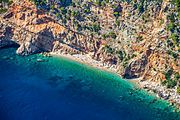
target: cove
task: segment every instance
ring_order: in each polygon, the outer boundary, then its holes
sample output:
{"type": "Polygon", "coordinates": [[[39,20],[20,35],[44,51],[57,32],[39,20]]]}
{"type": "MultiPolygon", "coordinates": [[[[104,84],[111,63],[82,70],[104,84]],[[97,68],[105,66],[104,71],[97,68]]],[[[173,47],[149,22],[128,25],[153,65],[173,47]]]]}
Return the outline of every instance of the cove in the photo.
{"type": "Polygon", "coordinates": [[[16,55],[15,48],[9,48],[0,50],[0,120],[180,120],[180,113],[174,112],[174,108],[164,101],[156,98],[155,96],[151,95],[144,91],[139,89],[133,84],[118,77],[117,75],[93,68],[88,66],[65,58],[55,57],[45,57],[38,54],[24,57],[16,55]],[[38,62],[38,59],[44,60],[38,62]]]}

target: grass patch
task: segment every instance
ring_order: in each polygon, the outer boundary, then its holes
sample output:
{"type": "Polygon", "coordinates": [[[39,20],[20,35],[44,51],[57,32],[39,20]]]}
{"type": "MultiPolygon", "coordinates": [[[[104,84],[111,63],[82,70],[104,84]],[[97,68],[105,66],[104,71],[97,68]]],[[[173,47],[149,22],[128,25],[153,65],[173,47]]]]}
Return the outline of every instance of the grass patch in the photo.
{"type": "Polygon", "coordinates": [[[0,8],[0,14],[2,14],[8,11],[6,10],[8,9],[3,8],[0,8]]]}

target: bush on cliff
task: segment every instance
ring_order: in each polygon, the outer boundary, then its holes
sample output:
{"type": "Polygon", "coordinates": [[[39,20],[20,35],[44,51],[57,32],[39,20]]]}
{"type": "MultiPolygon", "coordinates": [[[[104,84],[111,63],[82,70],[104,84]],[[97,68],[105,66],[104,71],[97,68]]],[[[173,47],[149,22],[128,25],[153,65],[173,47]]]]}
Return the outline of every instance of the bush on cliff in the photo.
{"type": "Polygon", "coordinates": [[[1,8],[0,9],[0,14],[7,12],[7,9],[3,8],[5,9],[1,8]]]}
{"type": "Polygon", "coordinates": [[[176,86],[177,84],[178,83],[174,80],[167,80],[167,85],[166,83],[167,88],[172,88],[176,86]]]}
{"type": "Polygon", "coordinates": [[[177,88],[177,93],[180,94],[180,86],[178,87],[177,88]]]}

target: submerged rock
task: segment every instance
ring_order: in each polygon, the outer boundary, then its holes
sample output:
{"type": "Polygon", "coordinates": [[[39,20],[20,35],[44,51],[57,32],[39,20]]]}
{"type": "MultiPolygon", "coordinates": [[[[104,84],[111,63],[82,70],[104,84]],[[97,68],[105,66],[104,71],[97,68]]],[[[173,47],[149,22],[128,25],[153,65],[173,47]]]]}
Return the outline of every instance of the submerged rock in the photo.
{"type": "Polygon", "coordinates": [[[48,80],[48,84],[53,87],[58,87],[59,85],[62,89],[63,88],[68,85],[68,81],[65,80],[65,78],[64,80],[62,76],[54,76],[47,79],[48,80]]]}
{"type": "Polygon", "coordinates": [[[37,62],[44,62],[44,60],[42,59],[37,59],[37,62]]]}
{"type": "Polygon", "coordinates": [[[74,76],[72,75],[70,75],[67,77],[72,79],[74,76]]]}
{"type": "Polygon", "coordinates": [[[54,76],[49,78],[48,77],[48,81],[56,82],[63,79],[63,77],[59,76],[54,76]]]}

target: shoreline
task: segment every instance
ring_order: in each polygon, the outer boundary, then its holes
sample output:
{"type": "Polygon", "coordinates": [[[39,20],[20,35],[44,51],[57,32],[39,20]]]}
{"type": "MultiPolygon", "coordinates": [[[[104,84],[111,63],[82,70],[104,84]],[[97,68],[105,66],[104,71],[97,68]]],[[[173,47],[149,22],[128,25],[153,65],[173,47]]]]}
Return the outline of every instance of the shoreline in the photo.
{"type": "MultiPolygon", "coordinates": [[[[139,78],[135,79],[123,79],[130,82],[135,85],[141,89],[145,90],[146,91],[151,94],[152,93],[154,93],[157,98],[162,99],[168,102],[169,102],[170,105],[175,107],[179,112],[180,110],[180,95],[177,95],[176,91],[175,93],[175,89],[170,90],[166,88],[158,83],[153,82],[148,80],[146,81],[142,81],[141,82],[142,78],[139,78]]],[[[91,58],[90,55],[86,54],[87,55],[76,54],[72,55],[68,54],[64,54],[57,51],[58,52],[43,53],[44,57],[45,56],[51,55],[49,56],[63,57],[86,65],[99,69],[112,73],[118,75],[121,79],[122,77],[121,75],[117,73],[118,69],[114,66],[108,66],[108,65],[101,62],[102,61],[97,61],[91,58]]]]}
{"type": "Polygon", "coordinates": [[[117,68],[116,68],[113,66],[108,66],[107,64],[103,64],[101,61],[97,61],[93,59],[88,55],[74,54],[75,55],[66,54],[55,52],[52,52],[48,53],[49,55],[58,57],[62,57],[78,62],[89,66],[103,70],[117,75],[120,77],[121,77],[117,72],[117,68]]]}
{"type": "Polygon", "coordinates": [[[109,66],[106,64],[100,61],[95,60],[90,57],[90,56],[86,54],[87,55],[75,54],[73,55],[60,53],[56,52],[51,52],[47,54],[49,54],[49,55],[62,57],[72,60],[73,60],[80,63],[90,66],[95,68],[100,69],[104,71],[106,71],[117,75],[121,78],[125,80],[129,81],[133,83],[138,83],[139,80],[141,80],[141,78],[133,79],[126,79],[122,78],[122,76],[116,72],[119,70],[114,66],[109,66]]]}

